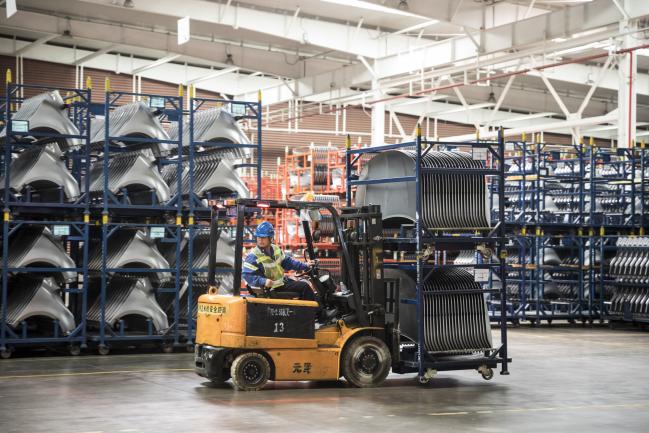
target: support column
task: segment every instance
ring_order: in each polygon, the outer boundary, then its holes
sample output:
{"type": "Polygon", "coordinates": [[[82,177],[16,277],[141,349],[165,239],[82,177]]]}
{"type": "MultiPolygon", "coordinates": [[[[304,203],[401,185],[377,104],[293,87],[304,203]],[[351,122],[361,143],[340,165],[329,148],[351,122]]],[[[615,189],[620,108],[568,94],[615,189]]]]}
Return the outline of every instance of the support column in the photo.
{"type": "MultiPolygon", "coordinates": [[[[379,146],[384,144],[385,130],[385,102],[380,102],[372,105],[371,126],[371,146],[379,146]]],[[[380,86],[377,79],[372,80],[372,88],[374,91],[374,97],[379,100],[383,95],[380,90],[380,86]]]]}
{"type": "MultiPolygon", "coordinates": [[[[636,136],[636,102],[637,84],[636,80],[637,72],[637,56],[635,52],[631,52],[621,55],[618,64],[619,81],[618,96],[618,111],[619,115],[618,134],[618,148],[628,148],[632,146],[636,136]]],[[[627,35],[622,38],[622,44],[621,49],[629,48],[633,46],[638,42],[633,39],[633,35],[627,35]]],[[[628,31],[637,28],[637,23],[624,20],[620,22],[620,31],[628,31]]],[[[627,6],[631,1],[628,0],[623,3],[627,6]]]]}

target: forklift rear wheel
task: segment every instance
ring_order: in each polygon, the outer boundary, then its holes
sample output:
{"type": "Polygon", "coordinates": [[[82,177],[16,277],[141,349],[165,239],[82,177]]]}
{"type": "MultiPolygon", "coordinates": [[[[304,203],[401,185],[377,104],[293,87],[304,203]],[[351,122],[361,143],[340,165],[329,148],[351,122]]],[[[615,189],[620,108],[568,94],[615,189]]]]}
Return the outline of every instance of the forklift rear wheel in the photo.
{"type": "Polygon", "coordinates": [[[256,391],[260,389],[266,384],[270,377],[271,370],[269,362],[262,354],[254,352],[247,352],[236,357],[232,364],[230,371],[233,383],[236,389],[244,391],[256,391]]]}
{"type": "Polygon", "coordinates": [[[341,370],[346,380],[354,386],[359,388],[374,387],[381,385],[389,373],[391,365],[391,358],[389,350],[385,343],[377,338],[369,336],[361,336],[352,340],[345,348],[342,357],[342,361],[341,370]]]}

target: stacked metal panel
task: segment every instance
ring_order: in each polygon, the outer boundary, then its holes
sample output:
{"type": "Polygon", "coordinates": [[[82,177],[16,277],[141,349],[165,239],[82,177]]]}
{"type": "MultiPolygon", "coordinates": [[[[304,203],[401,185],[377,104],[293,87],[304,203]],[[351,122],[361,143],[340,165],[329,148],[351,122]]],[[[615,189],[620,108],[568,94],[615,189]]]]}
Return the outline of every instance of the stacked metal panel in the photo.
{"type": "Polygon", "coordinates": [[[615,287],[609,311],[610,318],[620,320],[629,320],[639,322],[649,322],[649,237],[619,237],[617,241],[617,252],[614,258],[609,262],[609,273],[615,280],[615,287]]]}
{"type": "Polygon", "coordinates": [[[7,259],[7,268],[19,270],[8,274],[8,290],[6,311],[7,315],[7,324],[11,327],[17,329],[22,322],[45,317],[56,321],[63,335],[70,334],[76,327],[75,318],[64,302],[62,290],[66,285],[77,280],[77,272],[69,269],[77,268],[74,260],[68,255],[60,241],[45,226],[23,226],[9,239],[9,255],[7,259]],[[29,268],[51,268],[51,272],[28,273],[29,268]]]}
{"type": "Polygon", "coordinates": [[[109,272],[104,299],[102,299],[100,291],[100,281],[96,281],[91,289],[93,294],[88,312],[88,321],[96,323],[100,323],[102,307],[104,310],[104,323],[112,326],[127,316],[140,316],[152,321],[157,332],[162,333],[168,329],[169,323],[166,314],[158,304],[155,295],[155,289],[170,283],[172,279],[171,273],[165,270],[171,267],[167,261],[158,250],[154,242],[148,238],[144,232],[137,228],[121,228],[111,234],[107,241],[107,251],[103,252],[101,241],[94,243],[89,253],[88,267],[91,275],[98,276],[108,268],[116,271],[109,272]],[[138,269],[149,269],[151,272],[141,273],[138,269]],[[105,269],[103,263],[104,258],[106,262],[105,269]],[[134,271],[129,273],[129,268],[134,271]]]}
{"type": "MultiPolygon", "coordinates": [[[[490,321],[485,299],[483,293],[463,293],[468,291],[481,289],[480,284],[475,282],[472,272],[458,268],[437,270],[423,286],[425,348],[430,354],[445,355],[482,352],[492,348],[490,321]]],[[[416,299],[416,276],[411,272],[388,268],[385,272],[385,279],[399,281],[400,314],[401,334],[417,342],[417,322],[416,305],[402,301],[416,299]]]]}
{"type": "MultiPolygon", "coordinates": [[[[422,222],[427,228],[446,228],[461,229],[490,227],[487,191],[484,174],[476,173],[460,173],[462,169],[482,169],[481,161],[473,160],[470,154],[462,152],[430,151],[422,157],[422,167],[434,169],[449,169],[446,173],[423,173],[421,182],[422,222]]],[[[380,204],[385,224],[389,227],[391,221],[416,220],[416,199],[415,182],[402,182],[371,185],[362,185],[358,187],[356,201],[358,205],[380,204]]],[[[413,176],[416,153],[412,151],[395,150],[383,152],[373,157],[363,169],[360,179],[381,179],[413,176]]]]}

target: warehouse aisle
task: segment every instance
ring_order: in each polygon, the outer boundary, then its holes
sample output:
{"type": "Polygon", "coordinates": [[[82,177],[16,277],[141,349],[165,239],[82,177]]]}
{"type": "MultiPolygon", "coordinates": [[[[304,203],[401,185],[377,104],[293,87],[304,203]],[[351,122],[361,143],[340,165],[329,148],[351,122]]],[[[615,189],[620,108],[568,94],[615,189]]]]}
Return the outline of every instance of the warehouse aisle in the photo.
{"type": "Polygon", "coordinates": [[[0,361],[0,431],[6,433],[21,432],[81,433],[94,432],[206,432],[249,431],[254,428],[265,432],[344,431],[367,432],[411,430],[506,432],[515,428],[517,432],[595,432],[614,431],[624,426],[626,432],[645,432],[649,419],[649,333],[583,328],[554,327],[541,329],[520,328],[511,330],[512,374],[508,377],[497,376],[489,383],[474,372],[442,373],[427,386],[417,385],[415,377],[391,376],[380,391],[348,388],[344,382],[332,383],[288,382],[270,385],[261,392],[245,393],[205,385],[192,371],[192,354],[151,354],[13,359],[0,361]]]}

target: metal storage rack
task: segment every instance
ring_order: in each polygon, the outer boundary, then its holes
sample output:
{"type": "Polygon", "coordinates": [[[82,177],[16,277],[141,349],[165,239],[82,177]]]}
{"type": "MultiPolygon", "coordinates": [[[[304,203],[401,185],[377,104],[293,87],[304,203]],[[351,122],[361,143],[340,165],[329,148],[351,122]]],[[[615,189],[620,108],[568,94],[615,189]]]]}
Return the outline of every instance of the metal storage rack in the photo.
{"type": "Polygon", "coordinates": [[[614,250],[611,246],[612,238],[607,233],[615,232],[619,235],[644,232],[647,222],[647,181],[645,176],[638,177],[638,173],[646,173],[645,149],[643,144],[633,149],[598,149],[591,140],[570,146],[555,146],[545,143],[526,143],[524,137],[522,142],[511,144],[514,155],[507,158],[508,163],[522,168],[507,176],[508,185],[506,193],[509,208],[506,213],[508,229],[516,244],[521,261],[528,260],[526,265],[509,266],[507,271],[519,274],[509,283],[519,284],[519,299],[510,298],[509,320],[529,320],[534,324],[544,320],[564,319],[572,322],[579,320],[583,322],[606,318],[607,291],[603,281],[606,277],[606,252],[614,250]],[[549,248],[574,253],[574,263],[562,263],[557,266],[543,264],[544,249],[549,248]],[[548,284],[562,284],[573,295],[562,299],[546,299],[545,289],[548,284]],[[548,209],[545,204],[556,199],[566,204],[567,210],[548,209]],[[563,184],[563,192],[552,188],[553,182],[563,184]],[[546,275],[559,275],[559,279],[547,280],[546,275]],[[563,171],[557,171],[558,164],[563,165],[563,171]],[[532,295],[532,300],[524,295],[528,292],[532,295]]]}
{"type": "MultiPolygon", "coordinates": [[[[5,97],[2,106],[5,123],[4,149],[1,166],[3,177],[3,210],[0,333],[0,356],[9,357],[15,346],[56,345],[67,345],[71,354],[78,354],[87,342],[86,327],[87,293],[88,275],[87,270],[89,227],[88,194],[80,194],[75,197],[65,197],[61,188],[49,198],[35,194],[30,185],[26,185],[23,191],[11,191],[12,171],[12,156],[31,151],[43,152],[46,146],[55,146],[57,154],[66,165],[62,170],[70,174],[79,187],[87,180],[89,157],[90,112],[91,93],[90,82],[87,89],[54,88],[43,86],[12,84],[9,70],[5,97]],[[66,332],[61,330],[57,319],[51,317],[51,332],[35,332],[25,319],[13,328],[8,322],[9,282],[11,278],[26,277],[44,284],[46,280],[38,277],[67,272],[73,277],[59,286],[61,294],[52,293],[52,299],[60,302],[71,314],[74,325],[66,332]],[[47,230],[48,239],[56,238],[56,242],[69,253],[73,266],[55,269],[43,263],[29,263],[25,266],[9,266],[10,238],[24,229],[34,229],[40,232],[47,230]],[[32,130],[29,119],[16,119],[16,115],[25,100],[24,93],[29,96],[55,91],[66,105],[56,109],[65,109],[65,114],[77,132],[64,133],[38,128],[32,130]],[[57,144],[70,141],[76,144],[61,150],[57,144]]],[[[26,115],[34,115],[35,109],[26,115]]],[[[21,290],[28,290],[21,285],[21,290]]],[[[44,314],[40,312],[34,317],[44,314]]]]}
{"type": "Polygon", "coordinates": [[[500,294],[500,311],[507,311],[506,294],[506,236],[504,199],[499,201],[498,215],[499,219],[495,227],[489,229],[462,231],[447,229],[432,230],[424,226],[421,218],[422,212],[422,173],[467,173],[480,174],[495,181],[500,197],[504,197],[505,159],[505,145],[501,129],[498,141],[451,142],[423,140],[421,136],[421,129],[417,128],[416,140],[411,142],[358,149],[347,148],[346,167],[347,205],[351,207],[353,190],[359,185],[382,184],[405,182],[415,182],[416,211],[413,231],[400,230],[406,236],[394,237],[384,237],[385,245],[392,245],[397,249],[406,245],[414,246],[414,261],[398,261],[388,265],[396,268],[416,271],[416,299],[402,299],[402,303],[416,304],[418,330],[417,334],[416,351],[412,357],[401,360],[404,371],[418,372],[420,380],[425,380],[426,374],[430,369],[437,371],[465,369],[476,369],[483,364],[493,368],[501,364],[501,374],[508,375],[508,364],[511,360],[507,353],[507,321],[505,315],[500,315],[500,333],[501,345],[478,358],[460,357],[449,360],[436,359],[424,349],[424,338],[423,285],[436,271],[447,268],[466,267],[491,270],[500,277],[502,284],[501,290],[486,288],[462,291],[466,293],[500,294]],[[387,151],[412,148],[416,154],[412,175],[401,177],[359,180],[350,176],[351,168],[362,155],[375,154],[387,151]],[[465,168],[431,168],[422,166],[422,159],[434,146],[464,146],[473,149],[486,149],[489,161],[481,169],[465,168]],[[432,263],[427,263],[422,259],[426,245],[444,249],[461,249],[469,247],[474,248],[482,244],[496,248],[496,260],[469,265],[440,264],[437,259],[432,263]]]}
{"type": "MultiPolygon", "coordinates": [[[[256,193],[256,198],[260,199],[264,191],[264,183],[262,179],[262,93],[258,92],[258,100],[254,102],[195,97],[194,90],[190,88],[189,113],[189,134],[188,153],[189,157],[188,188],[188,216],[187,220],[188,248],[187,291],[185,295],[188,301],[182,331],[189,346],[193,342],[195,334],[195,324],[193,300],[195,296],[193,284],[197,274],[206,273],[207,269],[194,266],[194,241],[200,233],[209,227],[206,223],[210,221],[211,206],[205,205],[195,190],[194,163],[199,153],[198,149],[202,147],[207,151],[240,150],[251,149],[253,153],[250,163],[246,161],[232,165],[234,169],[253,169],[256,182],[253,189],[256,193]],[[236,120],[247,120],[255,123],[250,127],[255,133],[255,141],[250,143],[235,143],[228,141],[202,141],[196,135],[196,115],[202,110],[216,107],[227,108],[234,115],[236,120]]],[[[251,231],[256,224],[252,222],[246,228],[251,231]]],[[[216,270],[226,273],[232,270],[224,268],[216,270]]]]}
{"type": "Polygon", "coordinates": [[[108,264],[110,239],[121,229],[142,231],[151,240],[155,239],[172,245],[176,252],[175,257],[180,257],[182,234],[182,183],[183,161],[182,141],[183,97],[141,93],[111,91],[107,79],[104,108],[104,135],[102,151],[97,157],[103,167],[103,181],[102,202],[91,206],[95,213],[101,212],[101,264],[99,272],[100,288],[98,297],[99,315],[96,332],[89,338],[98,344],[99,354],[108,354],[111,342],[159,342],[166,352],[180,343],[179,319],[180,259],[166,267],[148,268],[129,266],[114,268],[108,264]],[[156,167],[171,166],[175,169],[176,194],[163,204],[152,200],[152,204],[131,204],[126,191],[119,197],[109,190],[110,179],[109,162],[114,156],[134,150],[128,148],[129,143],[147,146],[161,144],[169,145],[170,149],[155,156],[156,167]],[[112,278],[123,276],[147,278],[158,273],[171,273],[170,282],[162,282],[155,290],[158,296],[169,295],[173,297],[173,317],[168,317],[169,327],[164,330],[154,330],[151,318],[146,318],[146,329],[135,332],[126,332],[123,318],[112,328],[106,319],[109,282],[112,278]],[[165,139],[113,134],[111,127],[111,113],[123,104],[128,103],[127,99],[144,102],[163,119],[178,122],[178,136],[174,139],[165,139]],[[120,142],[125,147],[120,147],[115,144],[120,142]]]}

